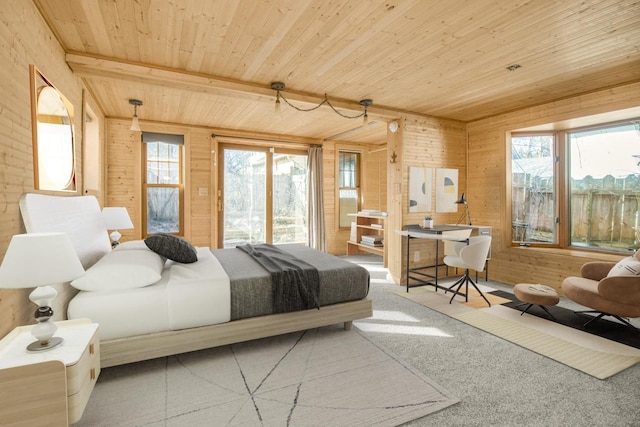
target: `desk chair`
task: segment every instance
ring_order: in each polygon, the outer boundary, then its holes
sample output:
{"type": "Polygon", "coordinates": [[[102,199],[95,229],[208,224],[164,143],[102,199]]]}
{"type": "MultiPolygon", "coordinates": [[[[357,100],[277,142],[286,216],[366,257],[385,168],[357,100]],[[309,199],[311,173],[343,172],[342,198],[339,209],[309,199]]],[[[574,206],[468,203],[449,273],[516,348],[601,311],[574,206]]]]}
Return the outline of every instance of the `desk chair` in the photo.
{"type": "Polygon", "coordinates": [[[470,269],[480,273],[484,270],[491,243],[491,236],[472,236],[465,242],[458,242],[453,246],[457,255],[449,255],[445,256],[443,261],[447,266],[465,269],[464,275],[460,278],[450,287],[444,292],[453,291],[455,294],[451,297],[450,304],[454,297],[458,294],[463,285],[465,286],[465,301],[468,301],[468,293],[469,283],[476,289],[489,306],[492,306],[487,299],[470,276],[470,269]]]}

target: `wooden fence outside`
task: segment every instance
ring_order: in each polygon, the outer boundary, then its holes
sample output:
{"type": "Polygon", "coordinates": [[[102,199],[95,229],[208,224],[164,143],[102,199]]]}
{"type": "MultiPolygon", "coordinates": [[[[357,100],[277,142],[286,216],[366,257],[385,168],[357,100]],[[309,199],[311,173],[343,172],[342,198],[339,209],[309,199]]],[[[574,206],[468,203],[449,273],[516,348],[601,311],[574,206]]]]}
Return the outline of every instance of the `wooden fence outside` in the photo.
{"type": "MultiPolygon", "coordinates": [[[[587,175],[584,179],[571,181],[571,242],[593,246],[606,243],[608,247],[630,248],[638,244],[635,227],[640,226],[640,178],[634,174],[621,179],[609,175],[597,180],[587,175]]],[[[534,178],[530,181],[522,179],[513,186],[513,207],[514,241],[543,242],[551,241],[555,223],[553,184],[551,180],[534,178]],[[518,235],[523,238],[517,240],[518,235]],[[524,228],[524,232],[518,231],[524,228]]]]}

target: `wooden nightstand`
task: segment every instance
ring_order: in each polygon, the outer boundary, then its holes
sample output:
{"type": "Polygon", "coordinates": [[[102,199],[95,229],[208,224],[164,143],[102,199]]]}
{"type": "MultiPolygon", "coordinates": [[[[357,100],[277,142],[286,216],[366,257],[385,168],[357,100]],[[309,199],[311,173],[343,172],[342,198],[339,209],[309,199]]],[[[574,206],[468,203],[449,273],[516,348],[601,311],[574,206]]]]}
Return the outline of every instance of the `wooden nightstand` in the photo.
{"type": "Polygon", "coordinates": [[[55,335],[64,338],[63,345],[48,351],[32,353],[26,351],[26,346],[34,340],[30,332],[31,326],[23,326],[15,329],[0,341],[0,418],[2,425],[21,426],[64,426],[77,422],[81,417],[100,373],[99,339],[97,334],[98,324],[92,323],[87,318],[68,321],[56,322],[58,329],[55,335]]]}

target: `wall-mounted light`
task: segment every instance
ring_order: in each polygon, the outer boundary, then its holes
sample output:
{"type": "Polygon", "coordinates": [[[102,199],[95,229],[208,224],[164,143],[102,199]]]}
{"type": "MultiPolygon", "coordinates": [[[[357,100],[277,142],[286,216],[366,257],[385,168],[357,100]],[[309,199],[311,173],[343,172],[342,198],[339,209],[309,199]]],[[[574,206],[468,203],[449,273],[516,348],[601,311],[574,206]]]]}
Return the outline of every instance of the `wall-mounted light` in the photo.
{"type": "Polygon", "coordinates": [[[398,131],[399,127],[399,125],[397,121],[393,121],[388,124],[388,128],[392,133],[396,133],[398,131]]]}
{"type": "Polygon", "coordinates": [[[324,98],[319,104],[309,108],[303,108],[293,105],[285,98],[281,92],[285,90],[286,88],[285,84],[281,82],[272,82],[270,86],[276,93],[275,109],[276,113],[280,113],[281,103],[281,99],[288,105],[298,111],[307,112],[315,110],[325,104],[329,106],[335,113],[342,117],[349,119],[354,119],[363,117],[363,126],[368,125],[368,109],[373,103],[373,99],[363,99],[359,101],[359,104],[364,107],[364,111],[361,113],[353,116],[342,113],[333,106],[325,93],[324,98]]]}
{"type": "Polygon", "coordinates": [[[134,106],[134,112],[130,129],[132,131],[141,131],[137,114],[137,107],[142,106],[143,102],[139,100],[135,99],[129,99],[129,103],[134,106]]]}

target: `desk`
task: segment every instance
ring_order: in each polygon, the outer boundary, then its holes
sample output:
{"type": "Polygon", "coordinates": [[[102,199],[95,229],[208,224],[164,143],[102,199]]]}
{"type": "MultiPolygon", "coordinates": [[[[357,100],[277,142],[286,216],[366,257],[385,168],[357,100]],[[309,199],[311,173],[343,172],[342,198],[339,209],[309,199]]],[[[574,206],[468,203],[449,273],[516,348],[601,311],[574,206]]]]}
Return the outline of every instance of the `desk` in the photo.
{"type": "Polygon", "coordinates": [[[438,289],[438,270],[441,265],[439,262],[439,241],[453,241],[455,242],[467,241],[467,238],[462,239],[454,236],[448,236],[444,233],[448,231],[467,230],[474,228],[470,226],[450,225],[445,225],[435,226],[429,229],[423,228],[417,225],[408,225],[405,230],[395,230],[399,235],[407,237],[406,256],[406,268],[407,272],[406,279],[406,288],[408,293],[410,287],[423,286],[428,285],[435,286],[436,292],[438,289]],[[412,238],[429,239],[434,240],[436,245],[434,265],[427,266],[411,269],[410,266],[410,242],[412,238]],[[436,271],[433,275],[424,271],[432,268],[436,271]],[[419,283],[412,285],[409,284],[410,279],[417,281],[419,283]]]}

